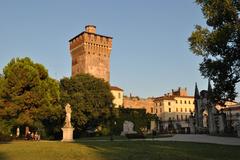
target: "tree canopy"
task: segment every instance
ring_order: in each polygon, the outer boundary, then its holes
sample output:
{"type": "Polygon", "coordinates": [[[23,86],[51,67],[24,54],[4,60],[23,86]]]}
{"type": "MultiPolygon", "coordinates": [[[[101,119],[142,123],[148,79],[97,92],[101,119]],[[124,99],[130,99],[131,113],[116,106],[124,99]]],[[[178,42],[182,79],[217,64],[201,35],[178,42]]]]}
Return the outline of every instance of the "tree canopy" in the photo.
{"type": "Polygon", "coordinates": [[[60,95],[58,82],[48,76],[48,72],[43,65],[34,62],[29,58],[17,58],[11,60],[3,70],[3,74],[0,78],[0,117],[6,121],[14,126],[27,126],[41,129],[45,129],[51,126],[51,122],[59,119],[59,115],[61,107],[59,105],[60,95]]]}
{"type": "Polygon", "coordinates": [[[240,17],[239,19],[240,11],[240,0],[196,0],[196,3],[201,6],[203,14],[206,20],[208,26],[207,28],[197,25],[189,38],[190,48],[194,54],[198,55],[203,57],[203,61],[200,65],[200,71],[202,75],[206,78],[213,81],[214,85],[212,99],[214,102],[224,104],[225,101],[233,100],[237,97],[236,86],[240,81],[240,17]]]}
{"type": "Polygon", "coordinates": [[[76,132],[79,132],[88,129],[92,129],[105,122],[109,116],[109,107],[112,103],[113,97],[111,93],[109,83],[103,81],[103,80],[99,79],[87,74],[83,74],[68,78],[64,78],[60,80],[61,98],[61,103],[64,107],[68,102],[72,107],[72,122],[76,132]]]}

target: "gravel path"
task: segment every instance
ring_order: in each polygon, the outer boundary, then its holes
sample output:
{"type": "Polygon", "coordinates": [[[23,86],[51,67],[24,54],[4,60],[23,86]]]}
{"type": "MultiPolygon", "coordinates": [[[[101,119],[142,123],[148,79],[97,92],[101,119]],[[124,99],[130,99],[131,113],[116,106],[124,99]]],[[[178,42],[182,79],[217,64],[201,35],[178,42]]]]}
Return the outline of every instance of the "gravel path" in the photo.
{"type": "MultiPolygon", "coordinates": [[[[177,134],[172,137],[162,138],[154,138],[154,140],[165,141],[178,141],[191,142],[208,143],[220,144],[229,145],[236,145],[240,146],[240,138],[230,137],[225,137],[211,136],[203,134],[200,135],[196,134],[177,134]]],[[[153,140],[151,139],[145,139],[148,140],[153,140]]]]}

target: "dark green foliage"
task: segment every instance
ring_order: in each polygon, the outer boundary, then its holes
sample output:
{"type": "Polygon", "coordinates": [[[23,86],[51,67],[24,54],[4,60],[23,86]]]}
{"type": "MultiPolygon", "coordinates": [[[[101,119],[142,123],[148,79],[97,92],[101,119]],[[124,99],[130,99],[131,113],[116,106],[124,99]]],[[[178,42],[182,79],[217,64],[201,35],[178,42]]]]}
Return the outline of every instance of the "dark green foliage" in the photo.
{"type": "Polygon", "coordinates": [[[108,121],[109,115],[110,110],[109,109],[110,104],[112,104],[113,97],[111,93],[109,83],[105,82],[101,79],[99,79],[87,74],[83,74],[68,78],[64,78],[60,80],[61,96],[61,103],[64,107],[68,102],[72,108],[72,122],[75,129],[75,136],[78,137],[80,133],[84,130],[93,130],[100,125],[104,125],[108,121]]]}
{"type": "Polygon", "coordinates": [[[114,130],[114,134],[119,135],[120,135],[123,130],[123,125],[124,121],[130,121],[134,123],[134,130],[138,132],[138,133],[142,133],[145,129],[150,128],[150,122],[153,120],[157,120],[157,116],[152,114],[146,113],[146,110],[144,109],[138,109],[122,108],[118,108],[114,110],[116,116],[114,119],[115,123],[114,130]]]}
{"type": "Polygon", "coordinates": [[[235,87],[236,87],[236,84],[240,82],[240,20],[239,16],[240,10],[240,0],[196,0],[196,3],[202,7],[202,11],[209,27],[210,28],[204,28],[198,25],[196,26],[195,30],[189,38],[190,48],[194,54],[199,55],[203,57],[203,61],[200,65],[200,70],[203,76],[213,81],[214,85],[212,100],[217,103],[223,103],[228,100],[234,100],[237,95],[235,87]]]}
{"type": "Polygon", "coordinates": [[[0,142],[3,141],[9,141],[13,138],[9,135],[11,135],[11,126],[8,125],[10,124],[7,124],[4,120],[0,118],[0,142]]]}
{"type": "Polygon", "coordinates": [[[16,59],[12,59],[8,65],[3,69],[3,74],[0,80],[0,117],[9,123],[13,126],[28,126],[35,131],[40,130],[48,135],[53,134],[52,127],[57,128],[54,123],[59,119],[60,115],[61,108],[59,104],[60,95],[58,82],[48,77],[48,71],[40,64],[35,63],[30,60],[30,58],[18,58],[16,59]]]}

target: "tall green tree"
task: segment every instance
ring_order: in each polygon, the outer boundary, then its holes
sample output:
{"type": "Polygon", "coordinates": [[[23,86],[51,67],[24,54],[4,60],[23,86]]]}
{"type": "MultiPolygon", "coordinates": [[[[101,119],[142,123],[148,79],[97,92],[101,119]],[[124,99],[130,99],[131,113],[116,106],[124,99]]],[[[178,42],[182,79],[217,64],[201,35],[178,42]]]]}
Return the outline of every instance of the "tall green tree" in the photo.
{"type": "Polygon", "coordinates": [[[60,116],[61,107],[59,105],[60,96],[59,85],[56,80],[52,79],[48,76],[48,72],[43,65],[34,62],[29,58],[17,58],[11,60],[3,70],[3,74],[0,80],[0,117],[6,121],[14,126],[28,126],[34,128],[44,129],[46,131],[52,130],[50,127],[52,123],[58,120],[60,116]]]}
{"type": "Polygon", "coordinates": [[[214,85],[212,99],[214,102],[224,104],[224,102],[230,100],[234,100],[237,95],[236,89],[236,85],[240,82],[240,17],[239,19],[240,11],[240,0],[196,0],[196,3],[201,6],[203,14],[206,20],[208,27],[206,28],[196,25],[195,30],[189,38],[190,48],[193,52],[195,54],[203,57],[203,61],[200,65],[200,71],[203,76],[213,81],[214,85]]]}
{"type": "Polygon", "coordinates": [[[61,98],[61,103],[63,107],[68,103],[72,106],[72,122],[76,132],[75,132],[77,137],[81,131],[88,129],[92,129],[100,125],[105,123],[109,117],[110,112],[109,107],[112,103],[113,97],[111,93],[109,83],[103,81],[103,80],[99,79],[87,74],[83,74],[68,78],[64,78],[60,80],[61,98]]]}

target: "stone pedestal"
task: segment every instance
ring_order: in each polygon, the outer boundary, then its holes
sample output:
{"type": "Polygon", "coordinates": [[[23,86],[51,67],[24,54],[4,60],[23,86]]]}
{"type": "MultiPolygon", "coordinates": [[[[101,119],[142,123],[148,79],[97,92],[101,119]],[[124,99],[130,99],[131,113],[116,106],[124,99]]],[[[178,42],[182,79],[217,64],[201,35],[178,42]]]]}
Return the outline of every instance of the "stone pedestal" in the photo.
{"type": "Polygon", "coordinates": [[[191,112],[191,116],[189,118],[189,122],[190,134],[195,134],[196,132],[195,123],[194,122],[194,118],[191,112]]]}
{"type": "Polygon", "coordinates": [[[70,127],[66,127],[62,128],[63,133],[63,137],[62,142],[72,142],[73,140],[73,132],[74,128],[70,127]]]}

